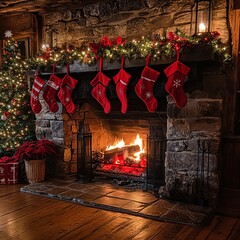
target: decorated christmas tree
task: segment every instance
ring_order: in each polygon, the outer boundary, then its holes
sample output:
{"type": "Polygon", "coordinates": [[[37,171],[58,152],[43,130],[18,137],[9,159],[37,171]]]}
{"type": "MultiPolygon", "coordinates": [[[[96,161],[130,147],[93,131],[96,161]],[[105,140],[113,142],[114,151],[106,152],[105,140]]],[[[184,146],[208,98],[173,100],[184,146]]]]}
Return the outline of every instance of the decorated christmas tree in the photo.
{"type": "Polygon", "coordinates": [[[31,138],[34,134],[34,126],[33,122],[34,116],[31,110],[29,101],[30,101],[28,81],[28,73],[29,67],[26,61],[21,58],[21,53],[19,49],[18,44],[12,37],[11,31],[6,31],[5,34],[6,39],[5,43],[4,52],[2,60],[2,68],[0,71],[0,155],[6,154],[6,152],[13,151],[23,142],[31,138]]]}

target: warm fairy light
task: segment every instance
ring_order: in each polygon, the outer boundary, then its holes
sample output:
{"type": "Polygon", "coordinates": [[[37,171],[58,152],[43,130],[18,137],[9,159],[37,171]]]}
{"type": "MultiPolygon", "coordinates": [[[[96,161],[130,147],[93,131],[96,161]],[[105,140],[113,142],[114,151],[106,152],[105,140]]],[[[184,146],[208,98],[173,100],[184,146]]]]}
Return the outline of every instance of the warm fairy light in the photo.
{"type": "Polygon", "coordinates": [[[49,44],[43,44],[42,46],[42,50],[45,51],[48,49],[49,49],[49,44]]]}

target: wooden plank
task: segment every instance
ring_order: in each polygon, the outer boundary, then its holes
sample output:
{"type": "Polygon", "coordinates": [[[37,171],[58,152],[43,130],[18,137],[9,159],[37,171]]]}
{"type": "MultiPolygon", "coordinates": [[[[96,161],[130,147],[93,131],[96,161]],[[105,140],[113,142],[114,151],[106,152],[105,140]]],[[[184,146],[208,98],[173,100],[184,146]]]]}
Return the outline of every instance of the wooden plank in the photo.
{"type": "Polygon", "coordinates": [[[19,185],[11,185],[13,186],[7,185],[0,185],[0,198],[7,195],[12,193],[19,192],[19,185]]]}
{"type": "Polygon", "coordinates": [[[228,237],[232,231],[234,227],[235,223],[236,225],[237,220],[236,218],[226,217],[221,217],[220,221],[218,223],[214,229],[213,229],[208,238],[208,240],[223,240],[228,239],[228,237]]]}
{"type": "Polygon", "coordinates": [[[84,226],[85,230],[83,228],[79,228],[68,234],[64,236],[64,239],[68,240],[77,239],[81,234],[81,238],[85,238],[89,240],[92,239],[100,239],[102,240],[107,239],[105,240],[111,239],[112,233],[113,231],[117,229],[121,229],[121,227],[127,225],[130,220],[131,219],[127,216],[120,216],[122,217],[117,217],[114,219],[109,220],[111,221],[106,222],[104,221],[105,224],[98,225],[100,224],[98,222],[97,224],[98,226],[97,231],[94,226],[90,231],[86,231],[87,226],[84,226]]]}
{"type": "Polygon", "coordinates": [[[183,225],[181,224],[168,224],[168,226],[155,235],[152,239],[152,240],[167,239],[173,239],[176,234],[183,228],[183,225]]]}
{"type": "Polygon", "coordinates": [[[104,240],[115,239],[119,240],[166,239],[168,240],[173,239],[178,240],[191,239],[200,240],[204,239],[231,240],[239,239],[240,227],[240,220],[237,218],[233,218],[219,215],[214,217],[211,223],[206,226],[197,227],[156,221],[139,217],[91,208],[85,207],[80,205],[58,200],[16,191],[19,185],[13,186],[8,185],[2,188],[10,192],[15,191],[17,192],[0,197],[0,210],[6,209],[2,214],[0,211],[0,239],[32,239],[36,240],[45,239],[72,239],[99,239],[104,240]]]}
{"type": "Polygon", "coordinates": [[[17,17],[17,25],[16,22],[16,18],[7,16],[1,17],[0,18],[0,22],[5,23],[1,25],[0,32],[0,39],[4,39],[5,37],[5,31],[10,30],[11,30],[15,37],[18,35],[22,35],[25,33],[31,33],[33,32],[32,25],[32,17],[34,17],[30,14],[25,12],[24,14],[19,14],[17,17]]]}
{"type": "Polygon", "coordinates": [[[135,236],[132,240],[136,240],[151,239],[164,229],[168,228],[169,224],[169,223],[153,221],[151,221],[151,223],[144,228],[140,233],[135,236]]]}
{"type": "Polygon", "coordinates": [[[189,227],[191,226],[184,226],[181,231],[178,232],[174,238],[174,240],[193,240],[191,239],[198,240],[207,239],[207,238],[219,222],[220,221],[220,217],[218,216],[216,217],[214,217],[212,221],[209,225],[205,226],[189,227]]]}
{"type": "Polygon", "coordinates": [[[238,0],[233,0],[234,2],[234,7],[233,5],[234,9],[240,9],[240,1],[238,0]]]}
{"type": "Polygon", "coordinates": [[[240,160],[240,137],[235,137],[233,138],[229,137],[225,137],[224,139],[223,137],[222,150],[222,164],[221,168],[222,172],[222,187],[224,187],[232,189],[239,189],[240,191],[240,173],[239,175],[240,169],[240,163],[239,158],[240,160]]]}
{"type": "Polygon", "coordinates": [[[234,240],[239,239],[240,233],[240,219],[238,219],[237,222],[234,227],[228,239],[229,240],[234,240]]]}

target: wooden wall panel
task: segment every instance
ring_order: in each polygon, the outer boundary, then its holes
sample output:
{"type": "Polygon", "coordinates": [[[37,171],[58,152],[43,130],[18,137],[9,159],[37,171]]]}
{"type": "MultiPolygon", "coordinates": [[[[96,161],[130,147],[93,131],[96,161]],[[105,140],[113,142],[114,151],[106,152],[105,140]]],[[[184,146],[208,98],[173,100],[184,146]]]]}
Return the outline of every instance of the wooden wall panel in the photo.
{"type": "Polygon", "coordinates": [[[234,7],[233,5],[234,9],[240,9],[240,1],[238,0],[234,0],[234,7]]]}
{"type": "Polygon", "coordinates": [[[236,137],[232,136],[233,137],[226,137],[223,139],[222,150],[222,167],[221,165],[222,171],[222,187],[226,188],[235,189],[240,189],[240,137],[236,137]]]}
{"type": "Polygon", "coordinates": [[[21,14],[17,15],[0,17],[0,39],[4,39],[5,38],[5,34],[4,34],[6,30],[11,30],[14,36],[19,35],[23,35],[31,33],[33,33],[33,29],[32,14],[27,13],[25,14],[21,14]]]}

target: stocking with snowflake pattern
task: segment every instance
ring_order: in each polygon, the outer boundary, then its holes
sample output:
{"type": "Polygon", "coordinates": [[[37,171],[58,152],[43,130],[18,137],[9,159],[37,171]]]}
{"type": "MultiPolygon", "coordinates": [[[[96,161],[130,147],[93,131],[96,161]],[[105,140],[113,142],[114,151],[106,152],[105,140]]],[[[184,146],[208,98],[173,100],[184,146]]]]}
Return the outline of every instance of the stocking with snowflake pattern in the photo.
{"type": "Polygon", "coordinates": [[[124,57],[122,57],[121,64],[121,68],[119,72],[113,77],[113,79],[116,85],[116,92],[119,99],[122,105],[121,107],[121,111],[122,113],[126,113],[127,111],[128,104],[126,92],[128,87],[129,82],[132,76],[123,69],[124,65],[124,57]]]}
{"type": "Polygon", "coordinates": [[[157,71],[149,67],[148,65],[150,58],[150,53],[146,58],[146,65],[143,70],[141,76],[140,80],[138,82],[135,87],[135,91],[138,96],[145,104],[149,112],[155,112],[157,108],[158,104],[157,100],[154,95],[153,90],[154,85],[157,80],[160,73],[157,71]]]}
{"type": "Polygon", "coordinates": [[[168,78],[168,80],[165,86],[166,91],[171,95],[175,102],[177,107],[180,108],[184,107],[187,103],[187,99],[186,95],[184,91],[183,84],[184,86],[184,80],[188,74],[190,70],[190,68],[185,65],[178,60],[176,61],[165,69],[164,72],[165,74],[168,78]]]}
{"type": "Polygon", "coordinates": [[[109,113],[111,110],[111,105],[106,95],[107,86],[108,86],[111,79],[104,74],[103,75],[102,68],[102,58],[100,58],[100,70],[93,80],[89,83],[93,86],[93,88],[91,92],[92,96],[101,104],[103,108],[105,113],[109,113]]]}

